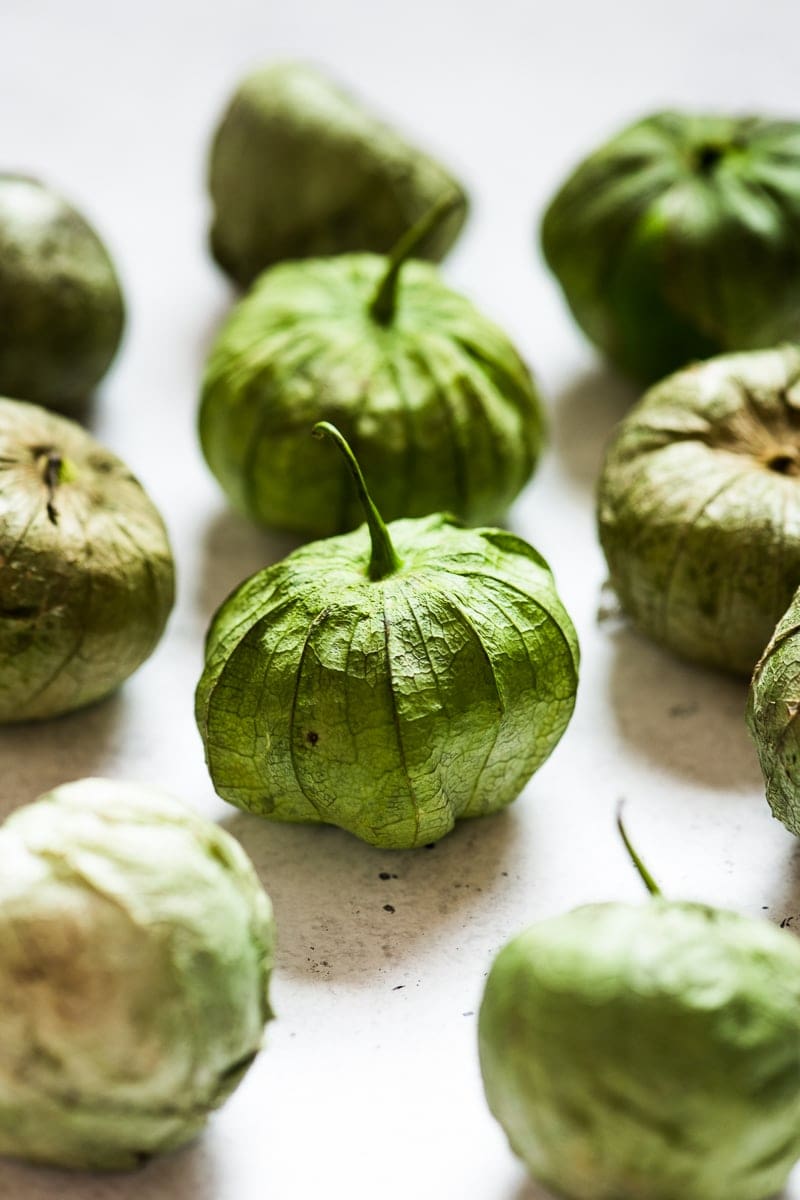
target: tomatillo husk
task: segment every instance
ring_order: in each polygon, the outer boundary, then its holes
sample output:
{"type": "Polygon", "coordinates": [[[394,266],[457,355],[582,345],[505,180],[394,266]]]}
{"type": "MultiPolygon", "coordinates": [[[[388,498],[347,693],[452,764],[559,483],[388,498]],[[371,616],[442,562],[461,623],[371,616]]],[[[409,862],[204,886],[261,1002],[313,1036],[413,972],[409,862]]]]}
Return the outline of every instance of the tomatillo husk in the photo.
{"type": "Polygon", "coordinates": [[[413,258],[421,237],[450,211],[450,200],[431,210],[387,256],[349,255],[279,265],[264,273],[226,321],[210,353],[204,377],[198,428],[206,460],[235,508],[263,525],[319,537],[356,527],[362,519],[346,468],[307,435],[315,421],[332,420],[350,441],[373,485],[376,501],[387,519],[447,510],[472,523],[498,521],[526,483],[535,467],[543,440],[542,406],[534,380],[506,335],[467,300],[447,287],[434,267],[413,258]]]}
{"type": "Polygon", "coordinates": [[[0,832],[0,1154],[76,1169],[128,1170],[191,1139],[236,1086],[256,1056],[270,1012],[267,994],[275,936],[271,906],[242,847],[219,827],[151,787],[100,779],[86,779],[60,787],[10,816],[0,832]]]}
{"type": "Polygon", "coordinates": [[[356,478],[367,524],[353,533],[309,544],[243,583],[217,612],[207,638],[205,668],[197,690],[196,712],[215,789],[227,801],[272,820],[336,824],[375,846],[400,849],[429,844],[448,833],[458,819],[490,814],[513,801],[559,740],[571,716],[577,683],[578,649],[574,629],[558,597],[549,568],[535,550],[511,533],[486,527],[469,531],[444,514],[383,524],[346,442],[332,425],[316,427],[338,442],[356,478]]]}
{"type": "Polygon", "coordinates": [[[85,706],[112,692],[154,651],[163,631],[174,600],[174,565],[165,527],[156,507],[124,463],[73,422],[34,405],[0,398],[0,722],[47,718],[85,706]]]}
{"type": "Polygon", "coordinates": [[[665,900],[647,875],[653,897],[647,904],[595,903],[540,922],[509,942],[496,958],[487,980],[479,1018],[480,1060],[488,1102],[514,1149],[537,1179],[568,1200],[766,1200],[780,1192],[800,1153],[800,945],[795,937],[768,923],[701,904],[665,900]]]}
{"type": "Polygon", "coordinates": [[[775,350],[723,356],[677,373],[650,389],[619,426],[608,450],[599,485],[598,510],[599,532],[612,583],[627,614],[642,631],[683,658],[749,676],[800,581],[800,349],[788,345],[775,350]]]}
{"type": "Polygon", "coordinates": [[[800,123],[755,116],[735,116],[666,111],[638,120],[585,159],[565,182],[545,212],[540,236],[546,260],[561,284],[574,317],[590,339],[621,369],[648,383],[694,360],[722,352],[763,348],[800,336],[800,123]]]}
{"type": "Polygon", "coordinates": [[[0,393],[68,411],[87,398],[110,367],[121,340],[124,324],[124,302],[115,267],[103,242],[81,214],[59,195],[34,179],[0,173],[0,393]]]}
{"type": "Polygon", "coordinates": [[[247,286],[263,269],[280,261],[357,251],[387,253],[404,232],[446,194],[458,198],[446,221],[430,232],[419,248],[420,257],[440,260],[459,234],[467,213],[467,195],[449,172],[375,116],[355,98],[311,65],[283,61],[256,69],[240,82],[214,135],[209,164],[209,185],[214,211],[210,245],[217,261],[240,285],[247,286]]]}

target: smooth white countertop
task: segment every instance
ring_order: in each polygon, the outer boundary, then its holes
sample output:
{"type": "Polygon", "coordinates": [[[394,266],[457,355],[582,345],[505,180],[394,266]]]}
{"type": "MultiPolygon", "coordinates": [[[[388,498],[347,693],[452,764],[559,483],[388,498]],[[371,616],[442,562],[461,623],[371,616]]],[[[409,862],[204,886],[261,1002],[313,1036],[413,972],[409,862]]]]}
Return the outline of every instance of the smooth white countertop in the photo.
{"type": "MultiPolygon", "coordinates": [[[[277,909],[279,949],[266,1049],[242,1085],[193,1146],[127,1177],[74,1176],[0,1164],[0,1200],[540,1200],[485,1106],[477,1063],[475,1017],[486,971],[498,946],[530,921],[593,900],[642,896],[612,827],[615,803],[627,796],[629,828],[665,891],[780,920],[800,914],[799,844],[769,815],[754,752],[743,724],[745,685],[675,662],[617,620],[597,620],[605,569],[594,533],[593,489],[605,439],[634,392],[607,372],[574,328],[536,250],[534,223],[564,172],[584,151],[636,115],[666,105],[800,112],[796,57],[800,12],[795,0],[674,0],[668,5],[522,0],[409,0],[393,8],[360,0],[137,0],[4,0],[0,9],[0,168],[34,173],[61,189],[96,223],[119,263],[131,314],[124,348],[98,399],[91,428],[130,463],[164,512],[178,557],[180,598],[164,641],[153,658],[111,702],[58,722],[0,731],[0,804],[3,814],[62,781],[93,773],[157,782],[223,822],[253,857],[277,909]],[[578,707],[563,742],[517,803],[502,816],[466,824],[431,851],[381,853],[336,830],[276,826],[238,813],[213,796],[191,710],[209,615],[235,584],[287,548],[231,515],[199,452],[193,427],[198,379],[208,342],[232,295],[206,252],[205,148],[218,113],[244,68],[279,55],[319,60],[453,166],[470,186],[474,208],[466,233],[445,266],[446,276],[507,328],[539,375],[551,412],[551,443],[539,472],[513,513],[513,524],[548,557],[581,638],[583,661],[578,707]]],[[[786,1200],[800,1200],[800,1178],[786,1200]]]]}

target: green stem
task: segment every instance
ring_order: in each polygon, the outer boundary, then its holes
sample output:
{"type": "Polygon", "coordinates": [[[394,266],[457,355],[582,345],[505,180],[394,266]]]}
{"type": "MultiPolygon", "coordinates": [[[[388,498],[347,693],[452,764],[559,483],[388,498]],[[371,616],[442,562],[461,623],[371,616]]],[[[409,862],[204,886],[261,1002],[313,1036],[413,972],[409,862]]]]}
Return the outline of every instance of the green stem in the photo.
{"type": "Polygon", "coordinates": [[[627,833],[622,817],[624,803],[621,799],[617,807],[616,823],[623,842],[633,864],[650,894],[659,898],[662,894],[661,890],[644,864],[634,847],[627,833]]]}
{"type": "Polygon", "coordinates": [[[369,567],[369,578],[374,581],[382,579],[400,569],[402,563],[394,548],[387,527],[370,496],[359,464],[350,446],[339,430],[331,422],[323,421],[314,425],[312,432],[316,438],[328,437],[336,443],[343,455],[353,476],[369,530],[371,541],[371,555],[369,567]]]}
{"type": "Polygon", "coordinates": [[[458,194],[454,192],[444,197],[430,208],[399,240],[392,249],[388,257],[389,264],[369,306],[369,314],[378,324],[387,325],[391,323],[395,315],[397,286],[400,272],[407,260],[414,255],[419,246],[451,213],[461,202],[458,194]]]}

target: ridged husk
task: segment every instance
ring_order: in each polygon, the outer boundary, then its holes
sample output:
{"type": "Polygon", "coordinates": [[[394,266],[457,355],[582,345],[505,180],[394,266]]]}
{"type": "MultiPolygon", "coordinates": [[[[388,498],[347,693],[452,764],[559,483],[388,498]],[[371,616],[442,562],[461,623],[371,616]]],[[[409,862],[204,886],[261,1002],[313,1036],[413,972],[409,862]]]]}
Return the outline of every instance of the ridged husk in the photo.
{"type": "Polygon", "coordinates": [[[547,208],[542,227],[542,249],[582,330],[620,367],[648,383],[693,360],[720,352],[761,348],[800,336],[800,124],[772,119],[663,112],[640,120],[593,153],[576,168],[547,208]]]}
{"type": "Polygon", "coordinates": [[[600,481],[598,504],[599,532],[613,585],[626,612],[641,630],[682,657],[749,676],[800,581],[800,349],[789,345],[776,350],[724,356],[678,373],[651,389],[621,424],[609,448],[600,481]]]}
{"type": "Polygon", "coordinates": [[[205,670],[197,691],[196,712],[215,789],[229,802],[274,820],[337,824],[378,847],[407,848],[432,842],[450,831],[458,818],[486,815],[510,803],[556,745],[571,716],[577,682],[578,648],[573,627],[558,598],[548,566],[524,541],[497,529],[463,530],[441,514],[422,519],[397,521],[388,526],[402,569],[374,583],[368,576],[370,545],[367,529],[306,546],[244,583],[220,609],[208,635],[205,670]]]}
{"type": "Polygon", "coordinates": [[[568,1200],[760,1200],[777,1195],[800,1154],[800,946],[792,936],[767,923],[695,904],[657,900],[639,907],[621,904],[590,905],[531,927],[500,951],[488,978],[479,1018],[480,1057],[487,1097],[512,1146],[538,1180],[568,1200]]]}
{"type": "Polygon", "coordinates": [[[501,517],[528,479],[536,463],[542,440],[542,406],[530,374],[506,336],[465,299],[445,286],[434,267],[414,260],[401,267],[394,319],[383,325],[368,310],[389,263],[374,255],[355,255],[280,265],[265,273],[231,314],[212,349],[206,369],[200,415],[200,439],[210,467],[237,508],[264,525],[320,536],[353,528],[363,519],[345,465],[308,434],[315,421],[332,420],[351,443],[371,484],[374,499],[386,519],[448,510],[474,524],[501,517]]]}
{"type": "Polygon", "coordinates": [[[800,730],[797,719],[800,708],[800,597],[796,594],[781,620],[755,669],[748,698],[747,721],[757,749],[766,787],[767,798],[774,815],[795,834],[800,836],[800,730]]]}
{"type": "Polygon", "coordinates": [[[0,393],[57,408],[70,408],[90,394],[109,367],[121,340],[124,322],[124,306],[118,278],[106,248],[87,221],[61,197],[36,180],[0,174],[0,393]]]}
{"type": "Polygon", "coordinates": [[[46,718],[87,705],[111,692],[151,654],[160,638],[174,599],[174,566],[165,528],[158,511],[124,463],[76,424],[36,406],[0,398],[0,722],[46,718]]]}
{"type": "Polygon", "coordinates": [[[214,136],[209,165],[209,185],[215,212],[210,241],[216,261],[241,285],[248,285],[259,272],[278,261],[354,251],[388,252],[405,231],[446,194],[459,197],[455,211],[419,246],[420,257],[440,260],[458,235],[466,217],[468,199],[458,183],[443,167],[369,112],[361,103],[308,64],[284,62],[257,69],[240,83],[214,136]]]}

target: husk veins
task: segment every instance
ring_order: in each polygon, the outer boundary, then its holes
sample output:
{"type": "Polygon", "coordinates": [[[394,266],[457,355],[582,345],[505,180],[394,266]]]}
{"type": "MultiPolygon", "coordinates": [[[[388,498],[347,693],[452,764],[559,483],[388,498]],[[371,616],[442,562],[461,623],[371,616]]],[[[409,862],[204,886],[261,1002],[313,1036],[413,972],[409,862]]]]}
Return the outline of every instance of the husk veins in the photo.
{"type": "Polygon", "coordinates": [[[174,566],[166,532],[158,512],[126,466],[74,423],[32,405],[0,398],[0,722],[40,719],[82,707],[111,692],[151,654],[163,631],[174,598],[174,566]]]}
{"type": "Polygon", "coordinates": [[[354,528],[362,518],[344,465],[307,436],[309,427],[321,420],[333,421],[354,448],[385,519],[449,510],[473,524],[494,520],[506,510],[533,472],[543,439],[542,407],[534,381],[508,339],[464,298],[446,288],[434,267],[417,260],[405,261],[395,286],[393,316],[387,325],[374,320],[369,310],[387,274],[387,259],[373,255],[351,255],[279,265],[264,274],[233,311],[214,344],[206,368],[199,419],[200,438],[207,462],[234,506],[261,524],[319,536],[354,528]]]}
{"type": "Polygon", "coordinates": [[[599,484],[597,521],[612,583],[626,612],[640,629],[682,657],[749,676],[800,581],[800,350],[788,345],[775,350],[720,357],[678,373],[651,389],[620,425],[609,448],[599,484]]]}
{"type": "Polygon", "coordinates": [[[763,118],[661,112],[634,123],[588,157],[575,170],[550,203],[541,228],[545,257],[559,280],[575,318],[588,336],[622,369],[649,383],[693,360],[722,352],[763,348],[800,334],[800,124],[763,118]]]}
{"type": "Polygon", "coordinates": [[[354,533],[307,545],[243,584],[217,612],[206,643],[206,666],[197,690],[196,713],[214,786],[231,803],[276,820],[331,823],[375,845],[402,849],[427,844],[445,835],[459,818],[484,815],[510,803],[557,743],[571,715],[577,681],[578,651],[573,627],[556,594],[549,570],[538,554],[514,535],[491,529],[467,530],[439,513],[423,519],[395,521],[383,529],[392,555],[383,570],[374,571],[375,544],[366,525],[354,533]]]}

